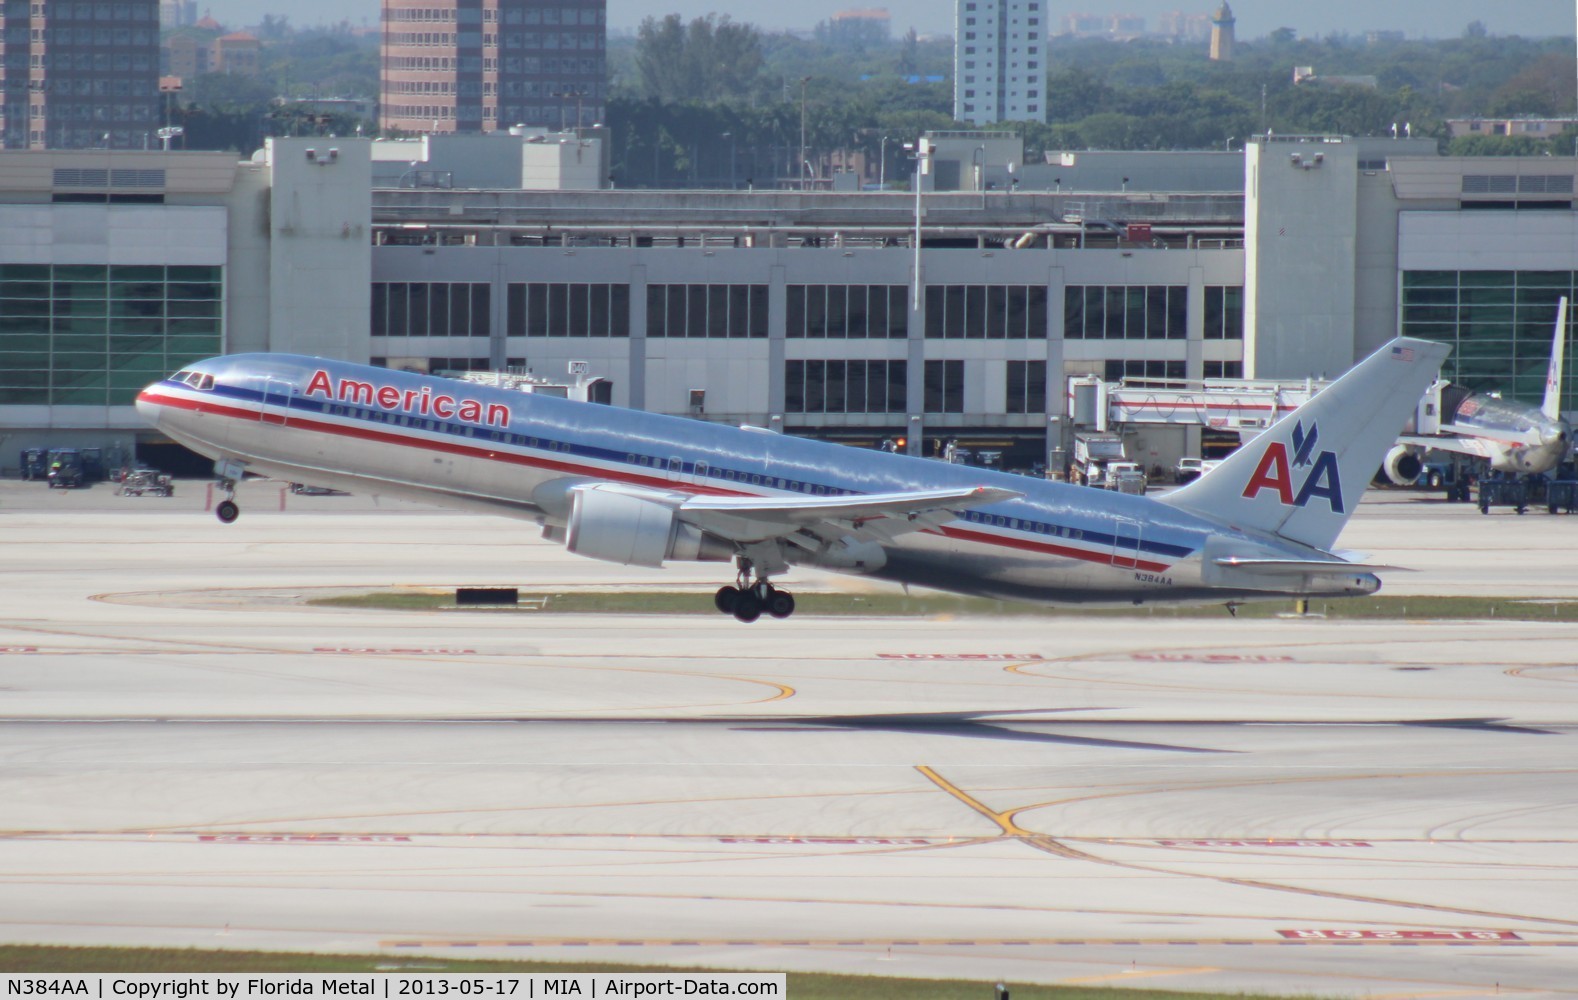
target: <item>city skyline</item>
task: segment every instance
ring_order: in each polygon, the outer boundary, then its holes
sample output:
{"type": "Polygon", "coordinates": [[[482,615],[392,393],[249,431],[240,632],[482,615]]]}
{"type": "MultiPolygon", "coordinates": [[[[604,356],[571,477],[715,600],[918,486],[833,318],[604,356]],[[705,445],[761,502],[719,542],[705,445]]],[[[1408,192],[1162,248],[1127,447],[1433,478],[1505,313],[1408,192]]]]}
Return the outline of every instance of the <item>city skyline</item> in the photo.
{"type": "MultiPolygon", "coordinates": [[[[1454,37],[1472,21],[1481,20],[1493,34],[1549,37],[1575,33],[1574,9],[1569,0],[1525,0],[1487,10],[1479,0],[1396,0],[1383,6],[1364,0],[1332,0],[1316,8],[1300,0],[1248,0],[1234,6],[1239,38],[1253,40],[1286,25],[1302,35],[1359,34],[1374,30],[1402,31],[1410,37],[1454,37]]],[[[615,32],[634,30],[645,17],[677,13],[687,20],[713,11],[770,30],[807,31],[839,10],[879,5],[849,0],[812,0],[789,6],[758,0],[738,0],[720,7],[716,0],[610,0],[608,7],[609,28],[615,32]]],[[[298,28],[348,21],[357,27],[378,25],[379,0],[202,0],[199,8],[232,28],[259,23],[265,14],[285,15],[298,28]]],[[[1217,5],[1196,0],[1060,0],[1049,4],[1049,23],[1055,27],[1069,13],[1133,13],[1153,21],[1163,14],[1179,10],[1209,14],[1217,5]]],[[[895,35],[914,27],[921,34],[951,34],[954,9],[953,0],[912,0],[903,4],[888,2],[895,35]]]]}

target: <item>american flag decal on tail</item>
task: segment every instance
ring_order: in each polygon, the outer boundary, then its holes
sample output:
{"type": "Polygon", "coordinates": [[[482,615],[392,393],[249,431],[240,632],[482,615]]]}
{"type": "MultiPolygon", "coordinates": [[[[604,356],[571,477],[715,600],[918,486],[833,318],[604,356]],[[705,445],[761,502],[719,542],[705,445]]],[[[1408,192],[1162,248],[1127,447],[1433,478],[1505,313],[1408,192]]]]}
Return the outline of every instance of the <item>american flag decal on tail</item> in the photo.
{"type": "Polygon", "coordinates": [[[1413,361],[1415,357],[1415,353],[1412,348],[1400,346],[1393,346],[1390,352],[1391,358],[1398,361],[1409,362],[1413,361]]]}

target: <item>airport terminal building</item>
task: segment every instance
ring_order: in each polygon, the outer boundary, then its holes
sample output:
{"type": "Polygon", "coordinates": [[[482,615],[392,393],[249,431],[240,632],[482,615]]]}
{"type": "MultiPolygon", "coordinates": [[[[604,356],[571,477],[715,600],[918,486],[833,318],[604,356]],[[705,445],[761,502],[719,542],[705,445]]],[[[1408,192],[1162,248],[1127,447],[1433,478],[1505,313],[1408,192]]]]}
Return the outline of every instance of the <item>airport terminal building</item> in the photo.
{"type": "MultiPolygon", "coordinates": [[[[152,442],[130,405],[139,386],[216,352],[285,351],[429,370],[517,367],[558,378],[574,361],[603,377],[611,403],[874,446],[887,438],[929,455],[946,440],[1030,469],[1068,441],[1067,376],[1183,378],[1333,376],[1398,332],[1452,343],[1449,377],[1531,399],[1541,393],[1557,296],[1573,294],[1578,255],[1574,159],[1441,158],[1419,143],[1337,137],[1265,137],[1234,153],[1073,153],[1008,170],[1010,185],[965,168],[971,190],[909,192],[659,191],[598,189],[601,147],[574,134],[552,143],[505,136],[511,174],[419,171],[409,149],[356,138],[276,140],[248,162],[218,152],[0,151],[0,463],[11,468],[20,446],[152,442]],[[554,189],[526,189],[531,177],[553,176],[554,189]],[[595,182],[568,189],[580,170],[595,182]]],[[[1161,464],[1200,448],[1200,430],[1140,431],[1130,454],[1161,464]]]]}

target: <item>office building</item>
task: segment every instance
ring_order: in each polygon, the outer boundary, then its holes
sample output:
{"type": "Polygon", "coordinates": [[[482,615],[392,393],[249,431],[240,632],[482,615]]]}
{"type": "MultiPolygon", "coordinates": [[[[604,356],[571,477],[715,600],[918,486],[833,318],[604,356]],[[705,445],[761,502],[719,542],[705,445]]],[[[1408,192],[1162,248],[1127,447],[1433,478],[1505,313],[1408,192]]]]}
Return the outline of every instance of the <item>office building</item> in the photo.
{"type": "Polygon", "coordinates": [[[977,126],[1008,121],[1045,121],[1046,33],[1045,0],[956,0],[954,118],[977,126]]]}
{"type": "Polygon", "coordinates": [[[382,0],[381,128],[417,133],[482,133],[506,130],[515,125],[561,128],[585,126],[603,122],[606,93],[606,0],[382,0]]]}
{"type": "Polygon", "coordinates": [[[157,128],[160,8],[157,0],[123,0],[111,3],[56,0],[46,3],[4,0],[0,14],[0,149],[140,149],[149,147],[157,128]]]}

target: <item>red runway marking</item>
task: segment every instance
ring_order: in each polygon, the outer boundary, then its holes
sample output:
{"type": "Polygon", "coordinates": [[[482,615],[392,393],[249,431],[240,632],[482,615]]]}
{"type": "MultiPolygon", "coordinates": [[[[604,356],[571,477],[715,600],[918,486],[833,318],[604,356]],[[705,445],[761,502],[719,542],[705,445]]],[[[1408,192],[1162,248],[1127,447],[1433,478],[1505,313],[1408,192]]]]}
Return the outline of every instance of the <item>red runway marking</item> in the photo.
{"type": "Polygon", "coordinates": [[[876,653],[877,659],[889,659],[923,661],[959,661],[974,660],[997,661],[1026,660],[1045,660],[1044,655],[1031,653],[876,653]]]}
{"type": "Polygon", "coordinates": [[[1285,938],[1303,940],[1345,941],[1351,940],[1412,941],[1514,941],[1523,940],[1517,933],[1509,931],[1481,930],[1477,931],[1385,930],[1384,930],[1277,930],[1277,934],[1285,938]]]}
{"type": "Polygon", "coordinates": [[[1281,847],[1304,848],[1368,848],[1374,846],[1369,842],[1345,840],[1237,840],[1202,839],[1198,840],[1158,840],[1153,842],[1159,846],[1210,847],[1281,847]]]}

